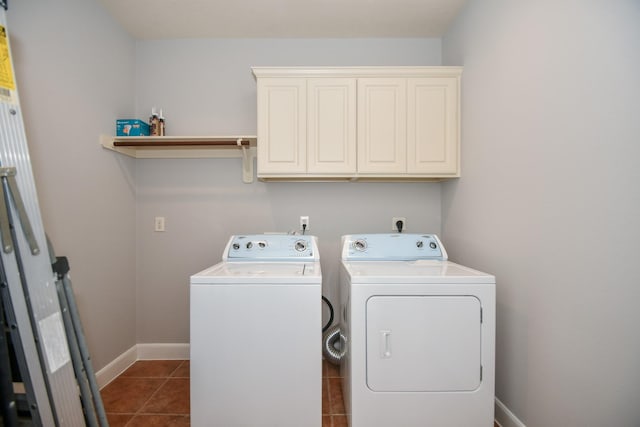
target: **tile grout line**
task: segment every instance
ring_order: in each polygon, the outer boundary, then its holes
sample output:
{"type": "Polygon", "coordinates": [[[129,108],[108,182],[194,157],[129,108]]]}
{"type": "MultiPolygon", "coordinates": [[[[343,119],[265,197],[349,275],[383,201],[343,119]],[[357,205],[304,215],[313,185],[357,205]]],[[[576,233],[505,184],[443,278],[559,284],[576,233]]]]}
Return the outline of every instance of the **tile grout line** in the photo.
{"type": "Polygon", "coordinates": [[[147,413],[141,412],[145,405],[151,401],[151,400],[168,381],[170,377],[159,377],[136,377],[134,378],[147,379],[165,379],[158,386],[154,391],[143,403],[133,415],[130,420],[128,420],[124,427],[127,427],[134,420],[136,416],[141,415],[147,415],[147,413]]]}
{"type": "Polygon", "coordinates": [[[179,369],[187,362],[184,360],[182,360],[181,363],[179,363],[173,371],[171,371],[167,377],[170,378],[172,378],[174,373],[176,373],[178,369],[179,369]]]}
{"type": "MultiPolygon", "coordinates": [[[[133,425],[133,420],[139,416],[162,416],[189,417],[189,414],[179,413],[167,413],[143,412],[144,407],[157,396],[161,389],[172,379],[190,379],[190,375],[186,376],[172,376],[189,361],[182,360],[178,366],[166,375],[158,376],[130,376],[130,378],[145,379],[153,379],[162,380],[161,382],[135,412],[131,413],[117,413],[120,415],[131,415],[131,417],[124,425],[125,427],[133,425]]],[[[332,382],[336,383],[335,379],[340,379],[339,384],[333,384],[340,386],[340,394],[342,394],[342,377],[330,371],[328,366],[323,369],[323,385],[323,391],[326,391],[328,398],[328,413],[322,413],[323,417],[328,416],[329,427],[336,427],[339,418],[347,416],[346,414],[336,413],[335,405],[331,398],[332,382]],[[335,381],[330,381],[331,378],[335,381]]]]}
{"type": "Polygon", "coordinates": [[[164,385],[167,384],[170,378],[168,377],[162,377],[165,379],[149,397],[140,408],[136,413],[136,415],[140,415],[147,414],[146,412],[141,412],[145,405],[151,401],[159,392],[164,385]]]}

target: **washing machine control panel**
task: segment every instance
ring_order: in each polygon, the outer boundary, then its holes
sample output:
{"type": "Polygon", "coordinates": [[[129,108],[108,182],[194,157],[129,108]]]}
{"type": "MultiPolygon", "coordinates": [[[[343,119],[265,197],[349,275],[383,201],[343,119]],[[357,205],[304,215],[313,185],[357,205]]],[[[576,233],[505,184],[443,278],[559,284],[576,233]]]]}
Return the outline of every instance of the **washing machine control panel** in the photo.
{"type": "Polygon", "coordinates": [[[317,240],[315,236],[305,235],[271,234],[257,234],[253,235],[240,235],[232,236],[227,245],[223,258],[224,260],[233,261],[314,261],[319,259],[317,247],[317,240]]]}
{"type": "Polygon", "coordinates": [[[353,261],[359,260],[366,261],[401,260],[417,260],[422,259],[447,260],[447,253],[438,237],[432,234],[419,234],[398,233],[394,234],[368,234],[343,236],[343,244],[342,259],[353,261]]]}

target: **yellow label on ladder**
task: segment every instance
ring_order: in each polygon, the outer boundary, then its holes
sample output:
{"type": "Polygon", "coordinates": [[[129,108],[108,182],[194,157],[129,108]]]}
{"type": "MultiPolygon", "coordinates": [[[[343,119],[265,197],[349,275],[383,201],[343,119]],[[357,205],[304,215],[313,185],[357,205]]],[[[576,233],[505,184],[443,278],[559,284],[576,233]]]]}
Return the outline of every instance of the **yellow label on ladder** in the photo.
{"type": "Polygon", "coordinates": [[[5,27],[0,25],[0,99],[5,99],[10,98],[10,90],[15,90],[15,85],[10,55],[9,50],[8,39],[5,27]]]}

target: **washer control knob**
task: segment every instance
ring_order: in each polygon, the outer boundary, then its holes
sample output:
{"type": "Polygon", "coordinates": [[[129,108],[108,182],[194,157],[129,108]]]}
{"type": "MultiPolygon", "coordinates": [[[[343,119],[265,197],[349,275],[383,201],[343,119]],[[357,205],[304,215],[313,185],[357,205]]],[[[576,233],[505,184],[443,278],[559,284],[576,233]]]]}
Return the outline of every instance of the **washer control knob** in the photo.
{"type": "Polygon", "coordinates": [[[420,240],[416,242],[416,246],[419,248],[422,248],[424,244],[424,242],[420,240]]]}
{"type": "Polygon", "coordinates": [[[248,249],[251,249],[253,247],[253,243],[252,242],[248,242],[246,245],[247,250],[248,249]]]}
{"type": "Polygon", "coordinates": [[[295,249],[296,251],[301,252],[305,251],[307,248],[307,243],[303,240],[299,240],[295,242],[295,249]]]}
{"type": "Polygon", "coordinates": [[[364,240],[358,239],[353,242],[353,247],[358,251],[365,251],[367,248],[367,242],[364,240]]]}
{"type": "Polygon", "coordinates": [[[265,248],[267,246],[266,242],[262,241],[258,242],[259,249],[260,248],[265,248]]]}
{"type": "Polygon", "coordinates": [[[429,246],[430,246],[431,249],[435,249],[437,248],[437,244],[434,242],[430,242],[429,246]]]}
{"type": "Polygon", "coordinates": [[[240,245],[237,243],[233,243],[232,247],[233,247],[234,250],[238,250],[240,249],[240,245]]]}

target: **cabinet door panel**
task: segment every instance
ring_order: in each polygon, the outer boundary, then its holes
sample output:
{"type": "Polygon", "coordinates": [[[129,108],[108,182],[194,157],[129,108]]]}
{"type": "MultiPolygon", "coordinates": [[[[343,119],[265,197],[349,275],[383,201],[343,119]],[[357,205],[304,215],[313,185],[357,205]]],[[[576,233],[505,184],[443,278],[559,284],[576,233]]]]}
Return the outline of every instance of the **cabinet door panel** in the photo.
{"type": "Polygon", "coordinates": [[[446,173],[456,174],[458,170],[458,103],[457,82],[456,78],[417,78],[408,80],[408,108],[407,125],[408,173],[427,173],[431,174],[446,173]]]}
{"type": "Polygon", "coordinates": [[[305,79],[299,78],[282,79],[278,78],[266,78],[258,80],[258,173],[301,173],[306,171],[306,84],[305,79]]]}
{"type": "Polygon", "coordinates": [[[358,80],[358,173],[406,173],[406,79],[394,78],[364,78],[358,80]]]}
{"type": "Polygon", "coordinates": [[[341,79],[324,78],[307,80],[308,100],[308,125],[307,152],[308,156],[307,171],[311,173],[355,173],[356,166],[356,80],[349,78],[341,79]]]}

